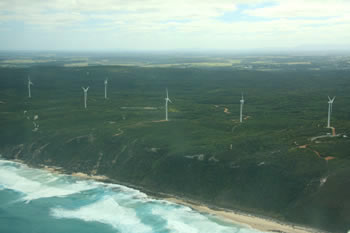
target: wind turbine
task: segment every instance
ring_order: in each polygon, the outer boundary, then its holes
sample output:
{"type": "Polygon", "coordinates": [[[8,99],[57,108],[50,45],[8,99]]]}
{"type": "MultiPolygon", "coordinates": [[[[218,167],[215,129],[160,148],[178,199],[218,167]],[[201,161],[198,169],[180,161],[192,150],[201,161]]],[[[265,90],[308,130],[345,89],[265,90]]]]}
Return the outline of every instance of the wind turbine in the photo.
{"type": "Polygon", "coordinates": [[[242,95],[240,102],[240,123],[242,123],[242,119],[243,107],[244,103],[243,92],[242,95]]]}
{"type": "Polygon", "coordinates": [[[330,119],[332,111],[332,105],[335,99],[335,95],[332,100],[328,95],[328,101],[329,99],[328,104],[329,104],[328,113],[328,119],[327,128],[331,128],[330,125],[330,119]]]}
{"type": "Polygon", "coordinates": [[[173,102],[169,99],[168,94],[168,90],[166,87],[166,91],[165,106],[165,121],[168,121],[168,102],[172,103],[173,102]]]}
{"type": "Polygon", "coordinates": [[[28,76],[28,85],[27,83],[28,89],[28,97],[31,98],[31,85],[33,85],[33,84],[30,79],[30,76],[28,76]]]}
{"type": "Polygon", "coordinates": [[[86,88],[82,87],[82,88],[84,92],[84,104],[85,110],[87,107],[87,92],[89,88],[89,87],[86,88]]]}
{"type": "Polygon", "coordinates": [[[104,91],[105,97],[106,100],[107,98],[107,91],[108,79],[105,79],[104,83],[105,87],[105,93],[104,91]]]}

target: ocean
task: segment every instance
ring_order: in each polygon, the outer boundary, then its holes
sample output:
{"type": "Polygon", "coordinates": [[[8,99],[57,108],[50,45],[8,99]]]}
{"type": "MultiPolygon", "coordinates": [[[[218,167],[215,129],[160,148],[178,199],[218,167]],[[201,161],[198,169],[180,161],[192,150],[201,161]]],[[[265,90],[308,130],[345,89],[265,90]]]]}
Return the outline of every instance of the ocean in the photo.
{"type": "Polygon", "coordinates": [[[74,176],[51,173],[45,170],[31,168],[23,164],[5,160],[0,160],[0,233],[7,233],[239,233],[258,233],[259,231],[229,222],[212,215],[200,213],[188,207],[163,200],[156,200],[137,190],[120,185],[103,183],[92,180],[82,179],[74,176]]]}

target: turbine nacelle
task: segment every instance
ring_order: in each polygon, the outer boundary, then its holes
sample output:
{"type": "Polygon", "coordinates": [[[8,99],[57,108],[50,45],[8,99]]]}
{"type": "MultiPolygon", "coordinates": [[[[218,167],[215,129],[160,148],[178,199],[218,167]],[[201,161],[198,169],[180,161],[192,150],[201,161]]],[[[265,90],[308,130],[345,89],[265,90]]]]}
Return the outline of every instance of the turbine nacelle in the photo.
{"type": "Polygon", "coordinates": [[[331,128],[330,122],[332,110],[332,106],[335,99],[335,95],[332,99],[328,96],[328,101],[329,99],[328,104],[329,104],[328,109],[328,115],[327,128],[331,128]]]}
{"type": "Polygon", "coordinates": [[[82,87],[83,91],[86,92],[88,91],[89,87],[86,88],[82,87]]]}
{"type": "Polygon", "coordinates": [[[28,85],[27,83],[28,91],[28,97],[31,98],[31,86],[34,85],[32,81],[31,83],[30,76],[28,76],[28,85]]]}
{"type": "Polygon", "coordinates": [[[105,89],[104,87],[105,90],[104,91],[104,98],[107,99],[107,90],[108,82],[108,78],[106,78],[104,82],[105,89]]]}
{"type": "Polygon", "coordinates": [[[30,78],[28,78],[28,85],[34,85],[32,81],[31,82],[30,78]]]}
{"type": "Polygon", "coordinates": [[[328,96],[329,101],[328,102],[329,104],[333,104],[334,101],[336,97],[334,96],[332,99],[328,96]]]}
{"type": "Polygon", "coordinates": [[[82,88],[84,92],[84,106],[86,110],[87,107],[87,91],[89,90],[89,86],[86,88],[82,87],[82,88]]]}
{"type": "Polygon", "coordinates": [[[240,123],[244,122],[243,121],[243,110],[244,100],[243,93],[241,94],[240,107],[240,123]]]}
{"type": "Polygon", "coordinates": [[[240,103],[244,104],[242,103],[244,103],[244,99],[243,94],[242,92],[240,103]]]}
{"type": "Polygon", "coordinates": [[[168,94],[168,90],[166,87],[166,99],[165,97],[166,102],[168,102],[172,103],[173,102],[169,99],[168,94]]]}
{"type": "Polygon", "coordinates": [[[166,91],[165,106],[165,121],[168,121],[168,102],[172,103],[173,102],[169,99],[168,90],[166,87],[166,91]]]}

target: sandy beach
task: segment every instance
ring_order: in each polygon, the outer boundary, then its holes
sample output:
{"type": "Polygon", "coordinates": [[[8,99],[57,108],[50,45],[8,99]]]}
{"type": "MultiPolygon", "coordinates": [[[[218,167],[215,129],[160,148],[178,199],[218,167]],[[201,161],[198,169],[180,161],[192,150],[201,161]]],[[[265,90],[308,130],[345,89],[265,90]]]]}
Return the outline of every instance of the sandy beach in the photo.
{"type": "Polygon", "coordinates": [[[284,224],[267,219],[262,218],[246,214],[247,215],[240,213],[236,213],[232,211],[224,210],[214,210],[204,205],[199,205],[187,202],[183,200],[171,197],[172,198],[165,198],[167,201],[187,206],[191,207],[193,209],[203,213],[208,213],[220,217],[238,224],[247,226],[251,228],[259,230],[264,232],[295,233],[320,233],[320,231],[314,229],[297,226],[287,225],[289,224],[284,224]]]}

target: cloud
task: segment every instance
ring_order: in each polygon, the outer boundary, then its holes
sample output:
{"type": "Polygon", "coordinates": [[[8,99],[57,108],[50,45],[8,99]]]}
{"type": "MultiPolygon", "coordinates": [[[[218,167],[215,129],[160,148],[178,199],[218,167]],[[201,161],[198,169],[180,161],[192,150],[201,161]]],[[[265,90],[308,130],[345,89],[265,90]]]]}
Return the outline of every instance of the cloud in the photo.
{"type": "Polygon", "coordinates": [[[288,1],[281,1],[277,4],[273,6],[262,8],[247,10],[245,12],[247,15],[254,16],[272,18],[300,18],[327,17],[334,17],[346,15],[350,14],[350,1],[335,0],[331,1],[326,0],[320,1],[310,0],[306,1],[302,0],[290,0],[288,1]]]}
{"type": "MultiPolygon", "coordinates": [[[[258,0],[222,0],[218,1],[206,0],[95,0],[0,0],[0,21],[8,39],[14,35],[29,38],[31,34],[43,35],[49,33],[49,35],[40,37],[50,40],[61,38],[53,43],[60,48],[66,48],[70,46],[93,47],[147,48],[152,49],[181,48],[203,47],[208,48],[240,48],[286,46],[296,46],[307,43],[347,43],[350,38],[350,2],[343,0],[326,0],[322,1],[310,0],[274,0],[270,1],[258,0]],[[229,20],[224,21],[219,18],[226,14],[230,15],[229,20]],[[20,30],[16,30],[16,22],[25,26],[20,30]]],[[[8,41],[1,46],[17,46],[14,42],[8,41]]],[[[16,38],[16,43],[20,43],[22,39],[16,38]]],[[[40,42],[36,42],[35,46],[40,46],[40,42]]],[[[53,44],[45,41],[47,45],[53,44]]],[[[31,36],[35,39],[39,37],[31,36]]]]}
{"type": "Polygon", "coordinates": [[[29,19],[29,20],[39,14],[46,16],[48,14],[55,15],[59,13],[76,14],[101,14],[107,16],[120,15],[124,16],[126,15],[138,18],[153,17],[154,20],[169,18],[167,19],[192,18],[213,17],[219,15],[228,10],[231,11],[236,8],[232,1],[224,0],[218,2],[206,0],[196,0],[190,1],[180,0],[176,1],[156,0],[133,0],[129,1],[113,0],[101,0],[97,1],[93,0],[74,0],[70,1],[66,0],[55,0],[49,1],[33,0],[29,1],[25,0],[7,0],[0,2],[0,12],[7,12],[7,15],[13,16],[13,19],[29,19]]]}

